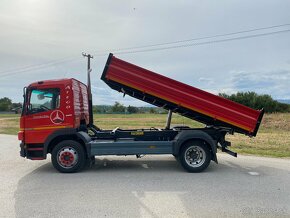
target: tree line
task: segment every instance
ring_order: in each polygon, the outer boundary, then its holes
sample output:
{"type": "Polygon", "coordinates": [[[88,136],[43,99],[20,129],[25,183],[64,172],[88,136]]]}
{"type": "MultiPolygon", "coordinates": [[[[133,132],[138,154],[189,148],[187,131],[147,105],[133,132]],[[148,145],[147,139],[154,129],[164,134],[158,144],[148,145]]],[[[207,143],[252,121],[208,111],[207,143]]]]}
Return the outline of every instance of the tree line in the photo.
{"type": "MultiPolygon", "coordinates": [[[[269,95],[264,94],[260,95],[254,92],[237,92],[239,93],[229,95],[225,93],[219,93],[219,96],[226,98],[233,101],[244,105],[254,109],[260,109],[264,108],[265,112],[269,113],[278,112],[290,112],[290,104],[282,103],[275,100],[269,95]]],[[[145,107],[125,106],[119,102],[115,102],[114,105],[93,105],[93,113],[116,113],[123,114],[128,113],[126,114],[143,113],[151,113],[162,114],[168,112],[162,108],[154,107],[145,107]]],[[[16,112],[16,113],[20,111],[22,107],[22,103],[13,103],[11,99],[5,97],[0,99],[0,111],[9,112],[16,112]]]]}
{"type": "Polygon", "coordinates": [[[0,99],[0,111],[5,112],[13,112],[17,113],[22,107],[22,103],[12,103],[12,100],[6,97],[0,99]]]}
{"type": "Polygon", "coordinates": [[[260,109],[264,108],[264,109],[266,113],[283,112],[290,112],[290,105],[285,103],[281,103],[275,100],[269,95],[266,94],[260,95],[254,92],[238,92],[235,94],[229,95],[224,93],[220,93],[219,96],[226,98],[233,101],[244,105],[257,110],[260,109]]]}
{"type": "Polygon", "coordinates": [[[94,105],[93,107],[93,111],[94,113],[109,114],[125,114],[144,113],[163,114],[168,112],[165,109],[156,107],[137,107],[129,105],[128,107],[127,107],[122,104],[118,102],[115,102],[114,105],[94,105]]]}
{"type": "MultiPolygon", "coordinates": [[[[264,94],[260,95],[254,92],[240,92],[230,95],[223,93],[219,93],[219,96],[223,97],[230,100],[244,105],[257,110],[264,109],[266,113],[282,112],[290,112],[290,104],[281,103],[273,99],[270,95],[264,94]]],[[[127,107],[118,102],[114,102],[116,103],[112,106],[94,106],[94,112],[97,113],[130,113],[128,114],[135,113],[158,113],[160,114],[167,113],[167,111],[161,108],[153,107],[139,107],[129,106],[127,107]]]]}

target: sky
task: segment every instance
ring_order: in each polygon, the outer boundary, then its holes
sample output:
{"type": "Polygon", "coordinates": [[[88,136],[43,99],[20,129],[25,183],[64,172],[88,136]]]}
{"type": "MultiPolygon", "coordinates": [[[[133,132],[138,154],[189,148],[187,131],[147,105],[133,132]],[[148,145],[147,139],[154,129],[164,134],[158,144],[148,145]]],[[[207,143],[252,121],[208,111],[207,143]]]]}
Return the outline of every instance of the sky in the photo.
{"type": "MultiPolygon", "coordinates": [[[[230,94],[240,91],[254,91],[260,94],[268,94],[277,99],[290,99],[290,32],[244,39],[159,50],[133,53],[124,53],[122,49],[198,38],[290,23],[290,1],[283,0],[222,0],[218,1],[200,0],[161,1],[153,0],[141,1],[86,0],[82,1],[72,0],[0,0],[0,98],[9,97],[15,102],[22,102],[22,88],[35,81],[50,79],[75,78],[86,83],[86,59],[82,57],[81,52],[93,54],[92,67],[92,87],[94,104],[113,104],[116,100],[126,105],[142,106],[147,104],[128,96],[124,98],[122,94],[110,89],[100,78],[109,53],[113,52],[117,57],[150,70],[215,94],[222,92],[230,94]]],[[[194,41],[196,43],[212,41],[255,34],[260,34],[290,29],[290,25],[271,29],[228,36],[194,41]]],[[[178,45],[190,44],[194,42],[178,43],[178,45]]],[[[143,48],[125,50],[133,52],[143,48]]]]}

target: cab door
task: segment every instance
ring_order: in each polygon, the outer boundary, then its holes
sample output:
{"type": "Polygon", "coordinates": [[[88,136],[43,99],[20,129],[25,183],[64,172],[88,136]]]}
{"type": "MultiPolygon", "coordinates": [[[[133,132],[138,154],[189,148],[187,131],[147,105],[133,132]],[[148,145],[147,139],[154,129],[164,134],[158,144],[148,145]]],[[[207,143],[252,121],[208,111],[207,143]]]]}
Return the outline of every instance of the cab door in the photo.
{"type": "Polygon", "coordinates": [[[62,128],[66,128],[67,124],[65,120],[65,115],[61,109],[61,88],[34,88],[28,91],[28,98],[26,110],[26,114],[24,122],[25,123],[24,134],[26,144],[42,144],[45,140],[49,134],[57,129],[62,128]]]}

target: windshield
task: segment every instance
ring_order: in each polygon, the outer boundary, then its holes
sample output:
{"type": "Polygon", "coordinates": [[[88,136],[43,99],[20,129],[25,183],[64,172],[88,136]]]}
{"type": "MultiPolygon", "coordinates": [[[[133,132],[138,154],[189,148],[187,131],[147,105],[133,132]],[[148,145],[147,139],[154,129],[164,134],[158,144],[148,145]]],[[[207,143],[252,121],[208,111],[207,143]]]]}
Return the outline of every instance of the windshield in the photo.
{"type": "Polygon", "coordinates": [[[29,106],[28,111],[28,113],[32,114],[46,111],[53,110],[59,108],[60,104],[60,90],[58,89],[38,89],[36,90],[32,90],[31,93],[29,106]]]}

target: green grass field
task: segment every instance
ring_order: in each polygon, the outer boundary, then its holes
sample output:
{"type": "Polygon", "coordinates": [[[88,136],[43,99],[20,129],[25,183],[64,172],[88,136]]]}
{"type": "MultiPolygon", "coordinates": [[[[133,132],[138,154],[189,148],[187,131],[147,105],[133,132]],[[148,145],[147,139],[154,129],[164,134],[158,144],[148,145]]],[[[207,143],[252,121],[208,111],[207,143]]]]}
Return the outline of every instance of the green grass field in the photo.
{"type": "MultiPolygon", "coordinates": [[[[278,114],[266,114],[264,117],[259,131],[257,137],[250,138],[240,134],[230,135],[226,137],[232,142],[232,150],[242,154],[248,154],[264,156],[281,157],[290,157],[290,113],[280,113],[278,114]]],[[[94,121],[96,125],[103,129],[113,129],[117,127],[124,129],[147,128],[154,127],[159,128],[163,128],[165,125],[167,114],[94,114],[94,121]]],[[[6,115],[0,114],[0,134],[17,134],[19,127],[19,115],[9,114],[6,115]]],[[[172,121],[172,125],[186,125],[192,127],[202,127],[203,125],[184,117],[174,114],[172,121]]]]}

